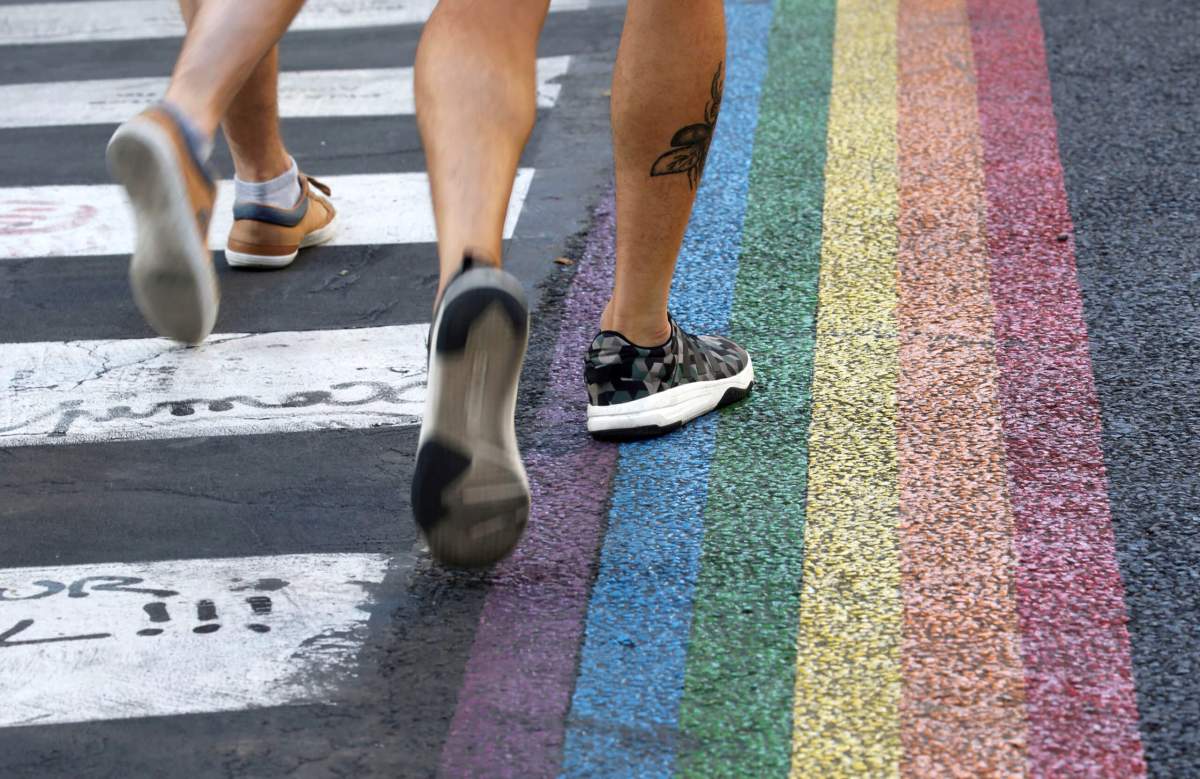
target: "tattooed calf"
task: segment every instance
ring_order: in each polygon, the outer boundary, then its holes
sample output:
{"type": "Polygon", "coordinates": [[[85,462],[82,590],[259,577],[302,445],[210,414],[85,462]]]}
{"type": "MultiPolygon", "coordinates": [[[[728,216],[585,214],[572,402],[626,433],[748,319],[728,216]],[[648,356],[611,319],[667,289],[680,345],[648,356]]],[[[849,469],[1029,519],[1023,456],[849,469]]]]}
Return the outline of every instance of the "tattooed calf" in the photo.
{"type": "Polygon", "coordinates": [[[685,126],[677,131],[671,139],[671,149],[658,157],[651,169],[650,176],[659,176],[686,173],[691,187],[696,188],[702,176],[710,144],[720,108],[723,92],[723,61],[718,66],[711,83],[711,97],[706,106],[704,122],[685,126]]]}

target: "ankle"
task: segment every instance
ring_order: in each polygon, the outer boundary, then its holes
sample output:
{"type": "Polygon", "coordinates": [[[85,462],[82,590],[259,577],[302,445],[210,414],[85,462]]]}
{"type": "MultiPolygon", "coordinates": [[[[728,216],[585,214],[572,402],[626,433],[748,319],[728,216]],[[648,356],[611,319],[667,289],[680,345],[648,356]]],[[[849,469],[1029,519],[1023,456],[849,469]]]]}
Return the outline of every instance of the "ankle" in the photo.
{"type": "Polygon", "coordinates": [[[434,311],[435,315],[446,288],[461,271],[468,267],[476,268],[483,267],[502,268],[501,262],[497,258],[498,256],[487,250],[470,247],[463,250],[461,254],[456,254],[449,255],[460,259],[452,262],[443,257],[440,262],[440,271],[438,284],[434,300],[434,311]]]}
{"type": "Polygon", "coordinates": [[[671,327],[665,311],[648,313],[642,312],[631,314],[619,311],[610,300],[602,315],[600,325],[601,329],[616,332],[635,345],[650,347],[665,343],[671,337],[671,327]]]}
{"type": "Polygon", "coordinates": [[[250,159],[235,153],[234,158],[235,177],[244,182],[261,183],[276,179],[291,170],[295,164],[293,159],[283,148],[250,159]]]}
{"type": "Polygon", "coordinates": [[[202,164],[207,162],[213,151],[215,131],[215,125],[203,117],[171,100],[169,96],[160,101],[160,108],[170,114],[184,135],[193,153],[202,164]]]}
{"type": "Polygon", "coordinates": [[[289,209],[295,207],[302,193],[298,169],[294,161],[288,158],[288,163],[282,172],[268,179],[254,178],[246,179],[240,170],[235,176],[235,201],[241,203],[260,203],[277,209],[289,209]]]}

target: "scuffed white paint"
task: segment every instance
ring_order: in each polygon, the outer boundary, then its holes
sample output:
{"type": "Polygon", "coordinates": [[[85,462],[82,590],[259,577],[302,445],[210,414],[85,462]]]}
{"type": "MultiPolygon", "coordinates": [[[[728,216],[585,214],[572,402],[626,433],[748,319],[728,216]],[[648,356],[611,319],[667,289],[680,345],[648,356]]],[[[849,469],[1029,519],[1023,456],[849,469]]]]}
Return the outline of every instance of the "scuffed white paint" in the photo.
{"type": "Polygon", "coordinates": [[[278,705],[336,701],[336,689],[351,678],[358,649],[365,638],[371,585],[381,582],[389,565],[387,556],[367,554],[318,554],[12,569],[0,570],[0,725],[7,727],[233,710],[278,705]],[[169,621],[151,622],[146,605],[166,616],[169,621]],[[215,632],[196,633],[203,626],[219,625],[215,632]],[[158,635],[138,635],[144,630],[162,630],[158,635]],[[201,621],[202,610],[216,618],[201,621]]]}
{"type": "MultiPolygon", "coordinates": [[[[175,0],[84,0],[86,1],[6,5],[0,13],[0,45],[147,39],[182,36],[185,30],[175,0]]],[[[291,26],[292,30],[316,30],[347,29],[391,25],[418,24],[426,21],[436,4],[436,0],[309,0],[291,26]]],[[[551,11],[582,10],[597,4],[586,0],[552,0],[551,11]]]]}
{"type": "Polygon", "coordinates": [[[163,338],[0,344],[0,447],[102,441],[236,435],[416,424],[423,412],[427,324],[354,329],[214,335],[197,348],[163,338]]]}
{"type": "MultiPolygon", "coordinates": [[[[0,259],[92,256],[133,253],[135,237],[133,217],[124,189],[116,185],[65,185],[55,186],[0,188],[0,259]]],[[[437,239],[427,174],[423,172],[317,177],[332,187],[332,201],[339,211],[338,235],[326,245],[361,245],[431,243],[437,239]]],[[[223,248],[232,224],[233,187],[230,181],[221,182],[208,240],[213,249],[223,248]]],[[[520,169],[515,178],[504,228],[504,239],[511,238],[534,175],[533,169],[520,169]]]]}
{"type": "MultiPolygon", "coordinates": [[[[163,77],[80,80],[76,81],[0,85],[0,128],[9,128],[121,123],[162,98],[169,80],[163,77]]],[[[413,68],[368,69],[285,71],[279,77],[279,111],[283,118],[410,115],[414,113],[413,68]]],[[[570,64],[569,55],[538,59],[537,70],[537,100],[539,108],[553,108],[562,87],[554,81],[567,72],[570,64]]]]}

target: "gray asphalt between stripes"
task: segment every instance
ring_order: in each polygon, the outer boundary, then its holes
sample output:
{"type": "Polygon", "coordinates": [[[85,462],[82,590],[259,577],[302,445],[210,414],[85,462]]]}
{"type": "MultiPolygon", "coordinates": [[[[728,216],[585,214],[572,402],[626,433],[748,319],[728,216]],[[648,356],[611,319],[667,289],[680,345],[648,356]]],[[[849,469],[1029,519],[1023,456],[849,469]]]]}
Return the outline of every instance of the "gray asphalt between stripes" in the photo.
{"type": "MultiPolygon", "coordinates": [[[[289,149],[302,169],[318,177],[349,174],[423,171],[425,163],[414,116],[357,116],[351,120],[335,117],[289,118],[282,121],[282,132],[289,149]]],[[[71,127],[0,128],[0,168],[3,172],[2,185],[8,187],[111,183],[105,164],[103,151],[117,125],[84,125],[71,127]],[[46,149],[54,149],[54,164],[48,164],[46,149]]],[[[226,177],[232,176],[233,166],[226,143],[219,137],[211,160],[218,173],[226,177]]]]}
{"type": "Polygon", "coordinates": [[[1133,5],[1121,0],[1058,0],[1041,3],[1061,153],[1076,232],[1078,269],[1103,420],[1103,438],[1113,519],[1128,611],[1142,735],[1151,775],[1167,778],[1200,776],[1200,614],[1200,231],[1200,60],[1197,53],[1200,7],[1190,0],[1151,0],[1133,5]]]}
{"type": "MultiPolygon", "coordinates": [[[[417,542],[407,501],[416,429],[384,429],[0,449],[1,520],[6,528],[0,567],[290,553],[383,552],[394,556],[392,571],[374,591],[370,636],[359,658],[359,676],[334,696],[338,706],[306,706],[0,729],[0,777],[379,775],[433,776],[486,590],[486,578],[434,567],[417,542]]],[[[543,112],[524,161],[537,170],[505,259],[536,300],[533,336],[522,382],[520,412],[533,408],[549,366],[560,297],[572,271],[552,260],[573,250],[573,236],[585,228],[590,207],[611,178],[607,93],[621,12],[610,10],[550,15],[542,50],[575,55],[556,108],[543,112]],[[571,24],[578,37],[564,38],[571,24]]],[[[219,330],[227,332],[346,328],[425,321],[435,287],[434,246],[322,247],[304,252],[292,269],[273,273],[220,270],[223,292],[219,330]]],[[[0,260],[0,341],[146,337],[149,333],[128,297],[126,257],[0,260]]],[[[408,169],[419,160],[411,120],[374,118],[287,121],[299,160],[316,175],[408,169]]],[[[49,170],[65,147],[84,179],[58,183],[98,183],[97,169],[80,161],[97,128],[79,127],[42,131],[43,146],[29,145],[49,170]]],[[[329,66],[363,68],[380,52],[364,52],[357,31],[319,33],[342,58],[329,66]]],[[[92,43],[59,47],[93,78],[111,77],[101,62],[88,64],[92,43]]],[[[30,185],[53,180],[0,155],[0,170],[18,169],[30,185]]],[[[37,47],[0,47],[0,69],[37,47]]],[[[398,60],[397,46],[381,37],[373,44],[398,60]]],[[[137,41],[122,44],[131,57],[145,44],[137,41]]]]}
{"type": "MultiPolygon", "coordinates": [[[[216,265],[222,290],[218,332],[295,331],[404,324],[428,321],[436,285],[436,250],[433,244],[406,244],[402,245],[317,247],[303,251],[286,271],[232,270],[217,253],[216,265]]],[[[156,337],[130,298],[127,255],[83,258],[39,258],[24,260],[0,260],[0,332],[7,343],[75,340],[156,337]]]]}
{"type": "Polygon", "coordinates": [[[98,563],[338,552],[384,553],[411,548],[416,539],[415,525],[401,520],[409,516],[407,485],[399,479],[411,471],[417,428],[382,428],[362,431],[334,431],[108,443],[87,445],[19,447],[6,450],[0,488],[5,495],[0,520],[10,541],[0,553],[0,568],[98,563]]]}

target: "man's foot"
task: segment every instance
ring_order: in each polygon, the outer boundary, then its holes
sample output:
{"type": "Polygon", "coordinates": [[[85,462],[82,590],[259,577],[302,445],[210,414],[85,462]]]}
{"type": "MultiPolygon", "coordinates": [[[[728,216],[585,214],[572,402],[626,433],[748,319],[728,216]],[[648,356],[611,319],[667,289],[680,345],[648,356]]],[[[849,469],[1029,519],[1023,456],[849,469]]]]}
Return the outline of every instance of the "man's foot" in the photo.
{"type": "Polygon", "coordinates": [[[300,249],[329,241],[335,236],[337,228],[336,211],[327,198],[331,194],[328,186],[300,172],[300,197],[295,206],[289,209],[277,208],[267,204],[251,202],[236,202],[234,206],[234,223],[230,232],[225,253],[226,262],[231,266],[253,268],[282,268],[292,263],[300,249]]]}
{"type": "Polygon", "coordinates": [[[519,540],[528,517],[530,496],[525,472],[517,446],[514,424],[517,385],[528,338],[528,309],[522,286],[511,274],[465,257],[462,271],[448,284],[431,326],[427,395],[412,488],[413,512],[434,556],[444,563],[471,567],[487,565],[507,555],[519,540]]]}
{"type": "Polygon", "coordinates": [[[161,335],[189,343],[199,343],[211,332],[216,320],[219,298],[218,285],[206,239],[215,196],[214,182],[176,119],[164,107],[152,107],[119,127],[108,144],[106,155],[110,173],[126,188],[135,213],[138,236],[130,265],[130,278],[134,299],[149,324],[161,335]]]}
{"type": "Polygon", "coordinates": [[[754,380],[752,362],[746,351],[730,340],[716,336],[694,336],[685,332],[671,319],[671,337],[658,347],[639,347],[614,331],[603,331],[594,338],[585,359],[585,377],[589,390],[588,430],[595,438],[626,439],[656,436],[676,429],[696,417],[744,398],[749,392],[754,380]]]}

